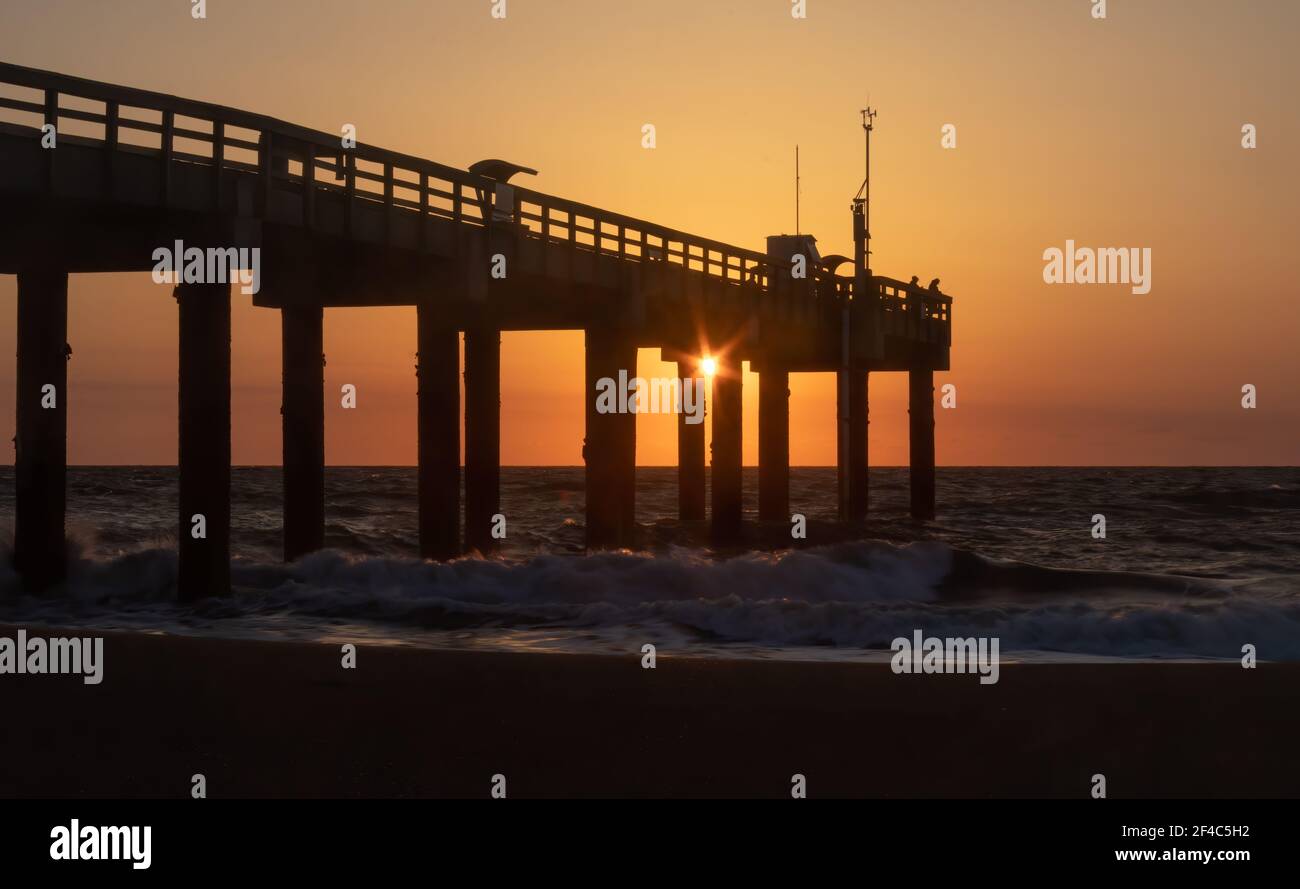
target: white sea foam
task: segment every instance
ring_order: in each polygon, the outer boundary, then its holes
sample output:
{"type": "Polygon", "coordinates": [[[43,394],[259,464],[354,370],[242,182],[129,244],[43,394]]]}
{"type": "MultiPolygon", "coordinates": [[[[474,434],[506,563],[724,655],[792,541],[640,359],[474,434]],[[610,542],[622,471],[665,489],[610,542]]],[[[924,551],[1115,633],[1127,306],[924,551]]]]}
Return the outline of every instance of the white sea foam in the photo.
{"type": "Polygon", "coordinates": [[[343,632],[408,644],[491,644],[495,636],[511,647],[618,650],[657,640],[679,653],[726,653],[731,650],[780,656],[813,647],[851,657],[887,648],[891,639],[920,627],[934,636],[999,636],[1003,651],[1102,656],[1236,658],[1245,642],[1255,644],[1262,659],[1300,659],[1300,604],[1283,582],[1261,586],[1136,573],[1073,571],[989,560],[933,542],[896,546],[869,541],[784,553],[749,553],[722,560],[685,547],[656,555],[613,553],[585,557],[544,555],[517,562],[472,558],[441,564],[391,557],[361,557],[326,550],[289,565],[235,559],[235,595],[190,607],[174,604],[175,553],[151,549],[112,559],[76,559],[64,597],[22,597],[11,569],[0,568],[0,621],[145,629],[215,635],[326,639],[343,632]]]}

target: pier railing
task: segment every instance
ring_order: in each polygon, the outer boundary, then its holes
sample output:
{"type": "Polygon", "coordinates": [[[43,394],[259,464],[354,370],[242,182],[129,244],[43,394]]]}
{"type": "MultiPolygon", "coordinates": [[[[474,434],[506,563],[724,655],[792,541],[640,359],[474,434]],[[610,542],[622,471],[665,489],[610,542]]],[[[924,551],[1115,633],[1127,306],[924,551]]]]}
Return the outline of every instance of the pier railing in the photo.
{"type": "Polygon", "coordinates": [[[885,334],[916,341],[951,346],[952,297],[890,278],[874,277],[873,281],[880,301],[882,322],[885,334]]]}
{"type": "Polygon", "coordinates": [[[302,224],[312,226],[317,189],[342,191],[346,196],[471,226],[487,226],[508,220],[535,236],[627,260],[671,262],[735,284],[746,283],[766,288],[775,271],[791,266],[763,254],[628,216],[516,186],[498,187],[497,181],[425,159],[360,143],[344,148],[342,137],[233,108],[1,63],[0,85],[34,92],[26,98],[0,94],[0,108],[26,115],[29,126],[54,125],[57,135],[101,142],[109,157],[118,150],[157,156],[163,183],[161,199],[166,203],[171,164],[180,161],[211,166],[214,204],[220,199],[222,178],[232,172],[262,174],[261,200],[268,205],[275,190],[288,190],[301,195],[302,224]],[[503,195],[514,205],[500,206],[503,195]]]}
{"type": "MultiPolygon", "coordinates": [[[[8,64],[0,62],[0,91],[27,91],[27,98],[0,93],[0,106],[39,135],[41,125],[53,125],[58,138],[103,146],[110,189],[115,155],[121,151],[158,158],[162,205],[168,205],[173,163],[199,164],[211,168],[212,208],[219,211],[224,178],[233,174],[259,174],[260,213],[267,214],[275,192],[287,191],[300,196],[301,224],[311,229],[316,223],[316,201],[322,191],[344,194],[344,234],[352,234],[353,204],[358,200],[469,226],[513,225],[525,235],[626,261],[671,263],[728,283],[770,289],[778,277],[790,279],[791,262],[611,211],[497,181],[436,162],[358,142],[345,148],[342,137],[229,107],[8,64]]],[[[951,298],[879,276],[873,279],[887,333],[931,342],[950,341],[951,298]]],[[[851,296],[854,279],[814,270],[817,296],[836,301],[851,296]]],[[[46,187],[52,187],[55,152],[48,152],[46,187]]]]}

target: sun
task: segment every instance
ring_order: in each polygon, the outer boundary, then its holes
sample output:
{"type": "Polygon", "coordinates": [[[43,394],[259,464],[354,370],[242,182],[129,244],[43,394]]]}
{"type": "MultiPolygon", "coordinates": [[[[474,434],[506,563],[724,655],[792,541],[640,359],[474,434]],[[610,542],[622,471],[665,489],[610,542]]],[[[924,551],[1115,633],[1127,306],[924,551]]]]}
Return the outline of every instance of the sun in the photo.
{"type": "Polygon", "coordinates": [[[717,370],[717,359],[710,357],[704,357],[701,361],[701,369],[705,376],[713,376],[717,370]]]}

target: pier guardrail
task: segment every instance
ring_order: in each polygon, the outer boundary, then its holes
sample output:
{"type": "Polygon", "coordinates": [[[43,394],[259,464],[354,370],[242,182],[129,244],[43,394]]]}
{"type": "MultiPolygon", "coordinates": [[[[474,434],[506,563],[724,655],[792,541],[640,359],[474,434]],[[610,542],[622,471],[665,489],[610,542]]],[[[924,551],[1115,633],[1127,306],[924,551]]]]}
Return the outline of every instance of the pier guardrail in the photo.
{"type": "Polygon", "coordinates": [[[329,189],[432,217],[473,226],[488,226],[505,210],[513,221],[532,235],[632,261],[653,260],[675,263],[725,281],[767,287],[775,271],[791,267],[762,253],[511,184],[500,193],[513,195],[514,207],[495,207],[498,182],[467,171],[359,142],[344,149],[341,137],[237,109],[0,62],[0,84],[36,92],[29,99],[0,94],[0,108],[31,116],[62,134],[65,120],[80,123],[73,135],[98,139],[107,150],[156,153],[166,182],[168,165],[178,160],[212,166],[215,196],[227,171],[258,173],[265,177],[262,199],[269,202],[270,188],[288,188],[302,194],[303,223],[310,226],[314,189],[329,189]]]}
{"type": "MultiPolygon", "coordinates": [[[[633,262],[665,261],[725,282],[769,290],[782,272],[788,278],[792,264],[765,254],[515,185],[500,187],[497,181],[422,158],[361,143],[344,149],[341,137],[247,111],[0,62],[0,85],[35,93],[24,98],[0,94],[0,108],[26,115],[36,134],[45,123],[63,135],[66,120],[69,136],[99,141],[107,151],[107,164],[117,150],[158,156],[165,200],[171,163],[186,162],[211,166],[214,203],[221,193],[223,177],[233,172],[260,174],[263,209],[276,188],[301,194],[302,224],[311,227],[317,189],[336,190],[351,198],[379,202],[391,208],[471,226],[490,226],[504,218],[532,237],[633,262]]],[[[873,279],[888,334],[950,344],[951,297],[926,291],[893,279],[877,277],[873,279]]],[[[834,300],[852,294],[853,279],[814,269],[817,291],[834,300]]]]}

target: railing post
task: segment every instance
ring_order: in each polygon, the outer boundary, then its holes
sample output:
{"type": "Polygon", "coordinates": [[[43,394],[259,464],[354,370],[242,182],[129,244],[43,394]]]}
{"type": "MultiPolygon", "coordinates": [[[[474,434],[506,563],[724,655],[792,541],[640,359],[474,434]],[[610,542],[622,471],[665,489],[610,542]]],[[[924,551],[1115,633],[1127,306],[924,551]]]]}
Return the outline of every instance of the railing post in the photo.
{"type": "Polygon", "coordinates": [[[310,143],[306,143],[304,148],[302,177],[303,197],[302,205],[303,211],[303,226],[309,230],[314,228],[315,194],[315,163],[316,153],[315,146],[310,143]]]}
{"type": "Polygon", "coordinates": [[[263,217],[269,217],[273,190],[273,181],[274,172],[272,134],[268,129],[262,132],[261,141],[259,163],[262,190],[261,199],[263,217]]]}
{"type": "Polygon", "coordinates": [[[418,247],[422,251],[427,250],[427,219],[429,212],[429,177],[427,172],[421,171],[419,179],[420,207],[418,225],[418,247]]]}
{"type": "Polygon", "coordinates": [[[355,156],[350,152],[345,155],[345,195],[344,222],[345,234],[351,236],[353,229],[353,217],[354,213],[353,206],[355,196],[356,184],[355,171],[356,173],[355,156]]]}
{"type": "Polygon", "coordinates": [[[212,150],[213,170],[212,174],[213,190],[213,208],[219,211],[221,207],[223,180],[223,172],[225,137],[224,123],[220,121],[213,121],[213,145],[212,150]]]}
{"type": "Polygon", "coordinates": [[[393,181],[394,171],[392,163],[386,162],[383,167],[384,182],[383,186],[384,190],[383,195],[385,207],[383,230],[384,228],[384,244],[391,244],[391,226],[393,206],[394,186],[393,181]]]}
{"type": "MultiPolygon", "coordinates": [[[[59,115],[58,100],[58,92],[48,88],[45,92],[45,105],[44,120],[45,124],[53,126],[56,138],[58,138],[58,119],[59,115]]],[[[56,150],[43,151],[44,169],[44,184],[46,191],[52,192],[54,187],[54,175],[56,150]]]]}
{"type": "Polygon", "coordinates": [[[162,167],[161,174],[161,203],[165,206],[169,206],[171,201],[171,172],[173,153],[174,129],[174,112],[166,110],[162,113],[161,156],[162,167]]]}
{"type": "Polygon", "coordinates": [[[105,147],[104,168],[104,194],[111,199],[115,192],[116,157],[119,143],[119,118],[120,110],[117,102],[107,102],[105,109],[105,134],[104,143],[105,147]]]}

